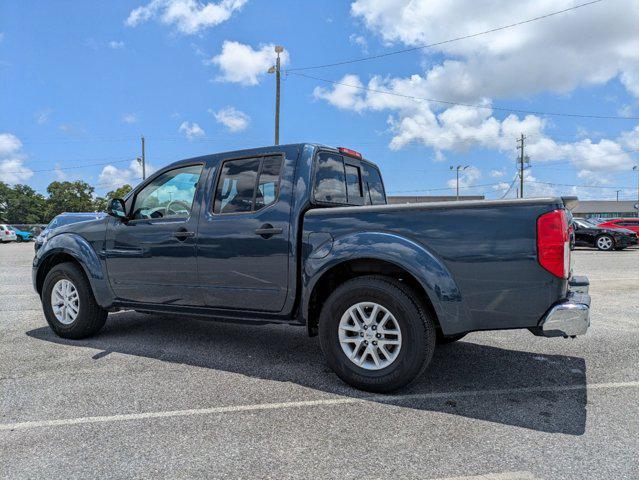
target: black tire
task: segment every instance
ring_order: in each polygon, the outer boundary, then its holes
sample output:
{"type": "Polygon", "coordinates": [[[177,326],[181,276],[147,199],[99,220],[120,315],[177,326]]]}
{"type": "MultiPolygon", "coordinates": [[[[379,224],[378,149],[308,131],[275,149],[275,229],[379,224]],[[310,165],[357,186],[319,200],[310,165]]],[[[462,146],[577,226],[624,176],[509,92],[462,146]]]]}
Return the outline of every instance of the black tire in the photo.
{"type": "Polygon", "coordinates": [[[363,276],[348,281],[339,286],[324,303],[319,320],[319,336],[320,344],[328,364],[343,381],[361,390],[384,393],[399,389],[417,378],[427,367],[434,352],[436,333],[435,323],[418,300],[415,292],[394,279],[381,276],[363,276]],[[347,358],[339,342],[338,330],[341,317],[350,308],[358,302],[375,302],[392,312],[401,330],[402,344],[395,360],[387,366],[378,370],[368,370],[357,365],[347,358]]]}
{"type": "Polygon", "coordinates": [[[23,241],[22,237],[18,236],[16,238],[16,242],[18,243],[22,243],[23,241]]]}
{"type": "Polygon", "coordinates": [[[453,343],[463,338],[468,334],[466,333],[462,333],[446,336],[444,336],[440,329],[437,332],[436,344],[439,345],[444,345],[448,344],[453,343]]]}
{"type": "Polygon", "coordinates": [[[598,250],[603,251],[611,251],[615,249],[615,241],[610,235],[604,234],[597,236],[595,240],[595,245],[598,250]],[[610,241],[608,242],[601,242],[599,241],[603,239],[607,239],[610,241]],[[608,246],[603,247],[603,243],[608,246]]]}
{"type": "Polygon", "coordinates": [[[81,268],[76,264],[68,262],[59,264],[53,267],[46,277],[43,286],[41,299],[46,320],[54,332],[60,337],[72,339],[79,339],[91,336],[98,332],[105,324],[108,313],[97,304],[90,286],[89,282],[81,268]],[[79,299],[79,311],[76,318],[69,324],[63,323],[56,318],[51,303],[52,291],[57,282],[64,279],[69,280],[77,290],[79,299]]]}

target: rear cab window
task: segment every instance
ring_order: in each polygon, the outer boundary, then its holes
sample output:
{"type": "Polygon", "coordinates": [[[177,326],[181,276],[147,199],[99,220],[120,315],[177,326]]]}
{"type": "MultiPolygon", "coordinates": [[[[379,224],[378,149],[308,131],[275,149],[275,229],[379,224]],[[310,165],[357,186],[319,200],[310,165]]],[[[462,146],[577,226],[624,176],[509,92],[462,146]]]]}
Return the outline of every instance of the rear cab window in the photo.
{"type": "Polygon", "coordinates": [[[349,205],[376,205],[387,204],[383,185],[378,168],[367,161],[327,151],[321,151],[316,155],[315,166],[315,174],[313,192],[313,197],[316,202],[324,204],[349,205]]]}

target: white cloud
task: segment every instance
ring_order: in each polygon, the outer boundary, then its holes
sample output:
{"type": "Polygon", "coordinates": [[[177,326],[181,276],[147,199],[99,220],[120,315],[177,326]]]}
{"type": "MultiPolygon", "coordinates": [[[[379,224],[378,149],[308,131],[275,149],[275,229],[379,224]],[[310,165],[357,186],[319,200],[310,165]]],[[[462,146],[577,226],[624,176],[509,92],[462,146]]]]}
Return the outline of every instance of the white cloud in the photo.
{"type": "MultiPolygon", "coordinates": [[[[104,167],[98,177],[98,189],[112,190],[126,184],[134,186],[142,180],[142,165],[135,160],[132,160],[127,168],[119,168],[111,164],[104,167]]],[[[155,171],[156,167],[147,162],[145,166],[146,174],[147,176],[155,171]]]]}
{"type": "Polygon", "coordinates": [[[234,12],[239,11],[249,0],[222,0],[218,2],[209,2],[203,3],[197,0],[152,0],[152,1],[131,11],[124,23],[128,26],[133,27],[151,19],[158,19],[162,24],[173,26],[182,34],[196,34],[207,28],[215,26],[228,20],[234,12]]]}
{"type": "Polygon", "coordinates": [[[353,44],[359,46],[364,54],[366,55],[369,53],[368,50],[368,43],[366,39],[366,38],[361,35],[353,34],[352,33],[349,37],[349,41],[353,44]]]}
{"type": "Polygon", "coordinates": [[[123,41],[118,41],[112,40],[114,41],[110,41],[108,44],[111,49],[120,49],[124,48],[125,44],[123,41]]]}
{"type": "Polygon", "coordinates": [[[122,115],[122,122],[129,124],[132,124],[137,122],[138,120],[137,115],[134,113],[126,113],[122,115]]]}
{"type": "Polygon", "coordinates": [[[251,118],[243,112],[238,110],[231,106],[228,106],[215,112],[209,108],[209,112],[213,114],[217,122],[225,126],[230,132],[239,132],[244,130],[247,128],[251,118]]]}
{"type": "Polygon", "coordinates": [[[491,170],[490,172],[490,176],[493,178],[502,178],[505,174],[504,168],[500,170],[491,170]]]}
{"type": "MultiPolygon", "coordinates": [[[[245,85],[257,85],[262,77],[267,74],[267,70],[275,64],[276,55],[273,44],[264,45],[256,50],[249,45],[233,41],[224,41],[221,53],[211,59],[211,63],[217,65],[222,73],[217,79],[223,81],[238,83],[245,85]]],[[[280,54],[282,66],[289,62],[289,55],[286,50],[280,54]]]]}
{"type": "MultiPolygon", "coordinates": [[[[464,188],[472,187],[482,176],[481,171],[477,168],[473,166],[470,166],[464,170],[460,170],[459,177],[459,183],[460,189],[464,188]]],[[[456,189],[457,182],[455,169],[453,169],[452,172],[456,177],[451,179],[447,182],[448,187],[456,189]]]]}
{"type": "Polygon", "coordinates": [[[639,127],[623,133],[616,139],[598,139],[584,138],[574,142],[558,143],[546,133],[547,121],[535,115],[518,116],[511,114],[501,120],[494,117],[489,99],[482,99],[483,108],[479,108],[456,105],[443,110],[426,102],[379,93],[384,92],[403,95],[427,96],[425,82],[418,74],[407,78],[387,78],[373,77],[365,87],[378,92],[360,90],[364,85],[356,75],[345,75],[332,89],[316,88],[314,92],[316,98],[322,99],[338,108],[357,112],[370,111],[391,111],[388,121],[389,130],[393,135],[389,147],[397,151],[412,143],[419,143],[432,148],[439,157],[443,151],[465,152],[471,148],[482,148],[515,154],[515,142],[521,133],[526,135],[526,152],[536,163],[563,159],[568,160],[578,169],[599,172],[618,172],[631,168],[634,159],[623,150],[639,148],[639,127]],[[351,85],[358,88],[350,88],[345,85],[351,85]]]}
{"type": "Polygon", "coordinates": [[[65,173],[61,168],[61,164],[57,163],[54,166],[54,172],[56,176],[57,180],[61,181],[66,180],[67,177],[65,173]]]}
{"type": "MultiPolygon", "coordinates": [[[[423,50],[426,55],[443,55],[444,60],[431,63],[423,76],[430,98],[453,99],[464,102],[488,97],[493,98],[536,93],[544,91],[568,92],[581,85],[599,85],[617,77],[630,93],[639,97],[639,3],[633,0],[620,0],[613,6],[604,2],[531,23],[489,34],[445,44],[423,50]]],[[[519,2],[499,0],[486,4],[472,0],[392,0],[381,2],[377,0],[355,0],[351,6],[351,14],[359,19],[386,43],[398,43],[412,47],[475,33],[574,6],[573,0],[540,1],[530,0],[519,2]]]]}
{"type": "Polygon", "coordinates": [[[22,143],[15,135],[8,133],[0,133],[0,181],[12,184],[23,182],[27,180],[33,176],[33,171],[23,165],[26,157],[21,151],[22,147],[22,143]]]}
{"type": "Polygon", "coordinates": [[[0,133],[0,156],[4,157],[13,154],[17,153],[22,147],[22,143],[15,135],[8,133],[0,133]]]}
{"type": "Polygon", "coordinates": [[[48,122],[51,114],[53,113],[53,110],[49,108],[46,108],[35,113],[34,116],[35,119],[38,124],[44,124],[48,122]]]}
{"type": "Polygon", "coordinates": [[[332,89],[328,89],[321,87],[316,87],[313,92],[315,99],[322,99],[340,109],[347,110],[361,111],[366,108],[368,104],[362,97],[360,89],[364,87],[358,76],[350,74],[344,76],[340,82],[345,85],[335,85],[332,89]]]}
{"type": "Polygon", "coordinates": [[[184,134],[188,140],[193,140],[194,138],[204,136],[205,134],[204,130],[195,122],[191,123],[185,121],[181,123],[179,128],[179,132],[184,133],[184,134]]]}

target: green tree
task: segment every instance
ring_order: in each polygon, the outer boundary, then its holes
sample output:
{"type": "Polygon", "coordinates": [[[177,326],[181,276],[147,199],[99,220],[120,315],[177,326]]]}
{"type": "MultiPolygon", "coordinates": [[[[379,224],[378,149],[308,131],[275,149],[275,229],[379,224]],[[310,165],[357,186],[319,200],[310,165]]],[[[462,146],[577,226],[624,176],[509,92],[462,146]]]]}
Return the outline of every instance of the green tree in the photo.
{"type": "Polygon", "coordinates": [[[89,212],[94,211],[94,201],[93,196],[94,188],[84,181],[78,180],[73,182],[65,181],[56,181],[51,183],[47,188],[49,196],[47,201],[48,205],[48,213],[50,218],[64,212],[89,212]]]}
{"type": "Polygon", "coordinates": [[[106,211],[108,202],[106,198],[102,197],[96,197],[93,203],[93,207],[95,211],[106,211]]]}
{"type": "Polygon", "coordinates": [[[107,200],[111,200],[115,198],[123,198],[132,190],[132,186],[128,184],[124,184],[124,185],[112,191],[108,192],[106,196],[107,200]]]}
{"type": "Polygon", "coordinates": [[[12,187],[0,182],[0,216],[6,223],[43,223],[48,221],[47,214],[47,207],[45,197],[27,185],[18,184],[12,187]]]}
{"type": "Polygon", "coordinates": [[[5,183],[0,181],[0,221],[7,222],[6,213],[7,213],[9,198],[11,194],[11,188],[5,183]]]}
{"type": "Polygon", "coordinates": [[[114,190],[107,193],[105,197],[96,197],[94,201],[94,207],[96,211],[105,211],[107,207],[109,201],[115,198],[123,198],[132,190],[132,186],[128,184],[124,184],[124,185],[114,190]]]}

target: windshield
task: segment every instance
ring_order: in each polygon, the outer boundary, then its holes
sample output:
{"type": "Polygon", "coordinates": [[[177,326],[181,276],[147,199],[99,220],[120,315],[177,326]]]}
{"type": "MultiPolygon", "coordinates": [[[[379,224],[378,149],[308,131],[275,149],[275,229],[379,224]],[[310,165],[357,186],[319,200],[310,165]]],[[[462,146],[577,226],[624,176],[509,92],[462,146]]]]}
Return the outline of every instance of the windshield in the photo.
{"type": "Polygon", "coordinates": [[[575,223],[585,228],[590,228],[597,227],[599,226],[595,223],[589,220],[583,219],[575,219],[575,223]]]}

